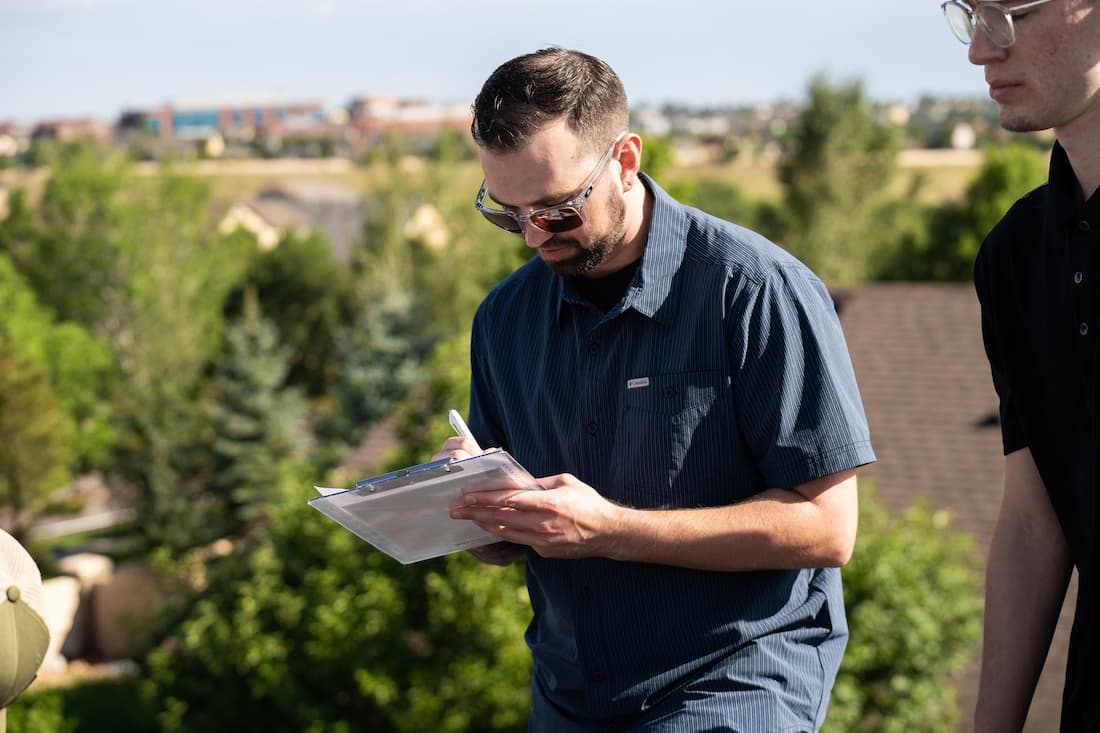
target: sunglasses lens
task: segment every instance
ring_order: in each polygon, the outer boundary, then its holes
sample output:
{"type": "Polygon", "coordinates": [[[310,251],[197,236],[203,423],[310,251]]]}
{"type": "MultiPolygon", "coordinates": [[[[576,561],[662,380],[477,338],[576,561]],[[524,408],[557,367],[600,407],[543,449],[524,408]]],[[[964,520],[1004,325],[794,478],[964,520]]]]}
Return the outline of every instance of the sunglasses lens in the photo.
{"type": "Polygon", "coordinates": [[[479,209],[486,220],[498,227],[506,231],[514,233],[521,233],[521,228],[518,222],[512,217],[506,214],[500,213],[501,214],[479,209]]]}
{"type": "Polygon", "coordinates": [[[579,210],[571,207],[566,207],[542,213],[532,215],[531,224],[548,233],[559,233],[573,230],[583,225],[584,220],[579,210]]]}

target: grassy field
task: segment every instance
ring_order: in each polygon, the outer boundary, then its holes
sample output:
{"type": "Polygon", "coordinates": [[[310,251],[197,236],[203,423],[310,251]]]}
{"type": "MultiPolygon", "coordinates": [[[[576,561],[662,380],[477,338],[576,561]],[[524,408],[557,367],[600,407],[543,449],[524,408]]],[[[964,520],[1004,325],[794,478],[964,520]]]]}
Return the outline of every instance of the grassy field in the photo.
{"type": "MultiPolygon", "coordinates": [[[[313,160],[290,159],[203,161],[176,164],[177,171],[213,180],[215,200],[225,204],[241,197],[253,195],[287,180],[298,179],[318,179],[341,184],[365,193],[379,186],[385,186],[394,174],[406,179],[431,176],[430,164],[411,158],[401,162],[396,172],[382,164],[359,166],[343,159],[313,160]]],[[[973,151],[950,151],[912,150],[902,152],[898,160],[899,173],[892,186],[897,196],[905,195],[914,180],[919,180],[918,198],[925,203],[958,200],[981,163],[980,153],[973,151]]],[[[749,199],[776,200],[781,192],[774,160],[757,159],[719,164],[673,167],[664,176],[667,182],[692,178],[718,179],[737,186],[749,199]]],[[[47,178],[42,170],[12,170],[0,171],[0,183],[9,188],[26,188],[33,202],[41,194],[47,178]]],[[[472,199],[481,176],[477,162],[463,163],[452,178],[454,184],[468,188],[472,199]]],[[[155,175],[161,168],[157,163],[141,163],[134,166],[138,175],[155,175]]]]}
{"type": "MultiPolygon", "coordinates": [[[[905,150],[898,157],[898,174],[892,188],[895,195],[901,196],[907,193],[915,181],[919,182],[918,197],[922,202],[931,203],[959,200],[982,162],[981,153],[977,151],[931,150],[905,150]]],[[[669,171],[669,180],[680,180],[695,177],[720,180],[735,185],[749,198],[760,200],[777,200],[781,194],[781,185],[778,179],[776,161],[758,159],[750,161],[734,161],[724,164],[674,168],[669,171]]]]}

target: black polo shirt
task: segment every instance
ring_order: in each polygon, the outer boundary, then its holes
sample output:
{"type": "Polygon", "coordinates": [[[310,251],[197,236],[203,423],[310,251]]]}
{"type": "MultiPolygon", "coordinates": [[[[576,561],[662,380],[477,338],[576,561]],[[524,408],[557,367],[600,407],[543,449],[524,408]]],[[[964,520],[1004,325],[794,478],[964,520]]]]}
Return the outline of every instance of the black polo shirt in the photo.
{"type": "Polygon", "coordinates": [[[976,261],[975,282],[981,304],[984,341],[1000,403],[1002,433],[1005,454],[1029,446],[1064,531],[1079,575],[1079,590],[1070,647],[1062,715],[1062,731],[1100,731],[1100,619],[1097,570],[1100,558],[1096,536],[1100,525],[1098,472],[1097,387],[1098,380],[1097,342],[1100,335],[1100,273],[1096,249],[1100,244],[1100,193],[1082,203],[1077,182],[1064,150],[1057,143],[1053,149],[1048,183],[1020,199],[986,238],[976,261]]]}

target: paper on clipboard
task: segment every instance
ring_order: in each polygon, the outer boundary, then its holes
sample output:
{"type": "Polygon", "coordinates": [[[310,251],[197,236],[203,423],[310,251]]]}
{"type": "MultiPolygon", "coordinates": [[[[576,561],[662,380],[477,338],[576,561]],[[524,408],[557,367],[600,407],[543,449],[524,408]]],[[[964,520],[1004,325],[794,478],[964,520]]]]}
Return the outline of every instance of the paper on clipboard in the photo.
{"type": "Polygon", "coordinates": [[[496,450],[458,461],[445,459],[410,467],[359,481],[353,489],[335,489],[315,487],[322,495],[309,500],[309,505],[404,565],[497,542],[498,538],[480,529],[472,522],[452,519],[449,514],[450,503],[468,486],[537,490],[542,488],[527,471],[506,451],[496,450]]]}

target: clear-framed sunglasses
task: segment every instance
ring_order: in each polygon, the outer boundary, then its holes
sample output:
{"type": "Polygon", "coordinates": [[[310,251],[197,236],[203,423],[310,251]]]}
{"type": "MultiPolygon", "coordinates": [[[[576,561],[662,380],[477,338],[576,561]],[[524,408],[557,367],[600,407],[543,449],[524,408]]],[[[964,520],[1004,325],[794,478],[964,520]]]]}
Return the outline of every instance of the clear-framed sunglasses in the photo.
{"type": "Polygon", "coordinates": [[[623,131],[609,147],[587,179],[581,186],[577,195],[559,204],[522,213],[488,207],[483,204],[488,192],[484,179],[475,200],[475,207],[489,222],[502,229],[511,233],[522,234],[527,223],[547,233],[560,233],[578,228],[585,223],[583,208],[592,194],[595,187],[608,165],[617,146],[628,133],[623,131]]]}
{"type": "Polygon", "coordinates": [[[1051,1],[1049,0],[1034,0],[1012,5],[995,2],[985,2],[977,1],[969,4],[961,0],[948,0],[940,6],[954,36],[963,43],[968,45],[972,42],[976,28],[980,28],[995,45],[1001,48],[1009,48],[1015,43],[1015,31],[1013,16],[1051,1]]]}

